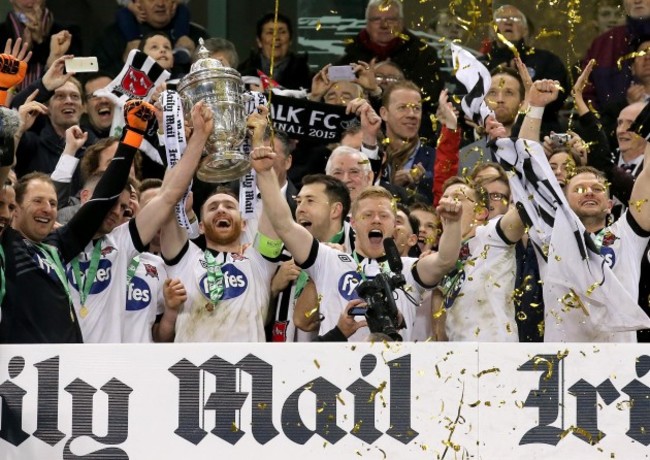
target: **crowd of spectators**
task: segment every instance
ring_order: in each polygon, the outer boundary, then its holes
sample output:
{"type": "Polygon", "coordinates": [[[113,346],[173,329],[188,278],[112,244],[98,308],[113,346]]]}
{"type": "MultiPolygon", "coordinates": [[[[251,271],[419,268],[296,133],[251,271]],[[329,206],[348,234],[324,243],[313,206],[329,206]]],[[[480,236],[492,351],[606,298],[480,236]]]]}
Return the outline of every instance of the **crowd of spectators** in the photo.
{"type": "MultiPolygon", "coordinates": [[[[80,54],[79,27],[62,27],[42,0],[12,0],[12,11],[0,28],[0,40],[6,43],[0,65],[0,343],[73,343],[399,340],[635,342],[650,339],[650,106],[650,0],[598,1],[600,32],[572,77],[560,56],[530,45],[529,20],[516,6],[503,5],[493,11],[493,34],[484,41],[476,65],[487,67],[492,79],[485,94],[466,91],[483,100],[492,113],[480,121],[459,110],[459,82],[441,71],[443,57],[406,27],[401,0],[368,0],[364,28],[347,43],[343,56],[313,74],[306,55],[291,51],[297,34],[287,15],[267,13],[256,22],[256,50],[241,60],[233,44],[191,21],[187,0],[125,0],[111,24],[92,48],[100,67],[91,73],[66,72],[66,63],[80,54]],[[195,172],[206,162],[204,148],[221,114],[204,101],[186,108],[185,127],[169,139],[163,124],[163,104],[199,57],[200,39],[211,58],[239,71],[248,90],[275,97],[304,99],[299,103],[351,117],[339,138],[308,138],[273,128],[273,111],[263,103],[247,116],[247,150],[256,179],[252,210],[244,212],[239,183],[210,184],[196,179],[195,172]],[[563,243],[578,250],[574,261],[557,247],[562,224],[575,230],[563,243]],[[175,147],[185,151],[175,165],[164,160],[175,147]],[[570,107],[571,128],[559,111],[570,107]],[[121,99],[115,87],[128,88],[121,99]]],[[[440,11],[430,29],[449,41],[463,41],[463,26],[451,11],[440,11]]]]}

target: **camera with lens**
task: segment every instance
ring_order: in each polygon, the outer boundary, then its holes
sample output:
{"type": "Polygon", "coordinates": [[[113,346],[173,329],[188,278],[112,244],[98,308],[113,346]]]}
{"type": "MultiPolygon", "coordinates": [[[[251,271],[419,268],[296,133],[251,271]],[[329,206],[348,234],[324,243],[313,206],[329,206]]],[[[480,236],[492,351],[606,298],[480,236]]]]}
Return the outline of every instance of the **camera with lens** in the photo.
{"type": "Polygon", "coordinates": [[[395,341],[402,341],[402,337],[397,331],[399,328],[398,310],[392,293],[397,289],[403,288],[406,283],[404,277],[401,273],[393,274],[380,273],[372,279],[363,281],[357,288],[357,294],[365,300],[368,305],[365,316],[370,331],[374,333],[381,333],[385,334],[395,341]]]}
{"type": "Polygon", "coordinates": [[[401,328],[398,316],[399,312],[395,301],[394,292],[399,289],[403,291],[407,299],[416,304],[415,300],[404,290],[406,283],[405,278],[402,273],[403,265],[396,245],[392,238],[386,238],[383,242],[387,260],[390,269],[389,273],[381,272],[372,279],[364,280],[357,288],[357,294],[366,301],[368,305],[365,315],[368,326],[371,332],[385,334],[395,341],[402,341],[402,336],[396,331],[401,328]]]}

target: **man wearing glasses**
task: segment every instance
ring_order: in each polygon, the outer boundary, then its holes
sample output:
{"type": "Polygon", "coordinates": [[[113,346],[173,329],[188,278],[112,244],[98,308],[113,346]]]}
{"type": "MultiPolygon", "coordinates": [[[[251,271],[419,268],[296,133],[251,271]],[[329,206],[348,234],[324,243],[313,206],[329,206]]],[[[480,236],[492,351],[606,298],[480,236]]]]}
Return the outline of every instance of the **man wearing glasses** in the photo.
{"type": "MultiPolygon", "coordinates": [[[[517,53],[527,68],[533,80],[548,79],[557,80],[564,89],[569,87],[568,76],[564,65],[558,56],[549,51],[535,47],[534,49],[526,44],[529,33],[528,23],[525,15],[518,9],[511,5],[504,5],[495,10],[493,18],[498,34],[491,43],[481,50],[485,55],[484,62],[490,71],[500,65],[516,68],[513,61],[517,53]]],[[[558,112],[561,108],[568,93],[566,90],[561,96],[548,107],[544,115],[544,132],[551,130],[561,133],[561,127],[558,122],[558,112]]]]}
{"type": "Polygon", "coordinates": [[[370,62],[373,58],[377,61],[384,61],[389,59],[402,69],[406,78],[413,81],[422,89],[424,98],[429,97],[435,102],[444,86],[444,79],[440,71],[440,61],[436,52],[433,48],[428,46],[404,27],[402,3],[398,0],[369,0],[366,11],[366,26],[345,49],[345,55],[338,61],[336,65],[345,65],[359,61],[370,62]]]}

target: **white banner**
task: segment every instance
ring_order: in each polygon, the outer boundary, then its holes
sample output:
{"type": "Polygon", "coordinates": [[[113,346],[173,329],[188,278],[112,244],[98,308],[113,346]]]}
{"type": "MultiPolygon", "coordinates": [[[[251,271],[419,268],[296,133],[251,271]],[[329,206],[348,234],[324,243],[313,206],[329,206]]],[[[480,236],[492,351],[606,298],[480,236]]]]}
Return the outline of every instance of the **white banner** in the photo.
{"type": "Polygon", "coordinates": [[[388,345],[384,344],[201,344],[0,346],[0,459],[22,460],[95,459],[175,460],[180,459],[374,459],[642,459],[650,454],[650,389],[646,384],[650,361],[643,345],[555,344],[482,344],[436,343],[388,345]]]}

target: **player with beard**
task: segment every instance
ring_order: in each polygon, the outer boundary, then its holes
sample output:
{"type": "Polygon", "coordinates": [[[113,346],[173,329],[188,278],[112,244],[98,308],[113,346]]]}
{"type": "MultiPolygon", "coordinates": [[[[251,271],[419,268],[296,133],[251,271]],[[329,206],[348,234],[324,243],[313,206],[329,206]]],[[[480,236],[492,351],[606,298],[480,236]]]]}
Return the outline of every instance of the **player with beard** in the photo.
{"type": "MultiPolygon", "coordinates": [[[[524,103],[525,87],[520,74],[515,70],[508,67],[497,67],[491,71],[491,86],[485,97],[485,101],[492,110],[497,121],[502,124],[506,132],[507,136],[511,136],[519,111],[524,103]]],[[[464,147],[460,150],[459,175],[463,175],[467,172],[471,172],[477,164],[491,161],[491,155],[488,148],[486,139],[481,139],[464,147]]]]}
{"type": "MultiPolygon", "coordinates": [[[[116,204],[109,212],[93,238],[80,254],[72,260],[67,269],[73,302],[85,341],[95,343],[119,343],[123,341],[126,310],[124,306],[125,301],[134,308],[142,306],[144,297],[152,295],[144,284],[140,286],[138,292],[133,291],[127,292],[127,288],[142,261],[136,255],[147,250],[147,245],[157,235],[158,231],[187,189],[198,165],[203,148],[212,129],[212,111],[203,101],[193,107],[191,114],[193,133],[178,164],[167,172],[159,193],[128,222],[121,225],[123,213],[129,210],[130,188],[126,187],[119,196],[116,204]],[[141,299],[133,303],[129,302],[129,294],[133,300],[141,299]]],[[[90,194],[89,190],[83,190],[81,196],[82,204],[90,194]]]]}
{"type": "MultiPolygon", "coordinates": [[[[322,318],[319,334],[324,334],[334,328],[341,312],[350,300],[357,297],[356,288],[365,279],[385,270],[384,238],[393,235],[395,224],[395,210],[392,196],[384,188],[372,186],[361,192],[352,205],[351,224],[356,234],[356,250],[351,254],[346,254],[321,243],[302,226],[294,221],[288,207],[281,198],[280,189],[272,165],[275,153],[256,148],[251,156],[253,166],[257,173],[257,181],[269,220],[298,265],[305,269],[314,281],[318,292],[322,294],[319,307],[322,318]]],[[[446,229],[442,237],[441,251],[419,259],[403,258],[405,281],[414,288],[409,292],[418,303],[423,290],[436,284],[448,270],[452,269],[456,261],[460,247],[460,204],[444,198],[438,208],[446,229]]],[[[407,327],[402,333],[405,340],[410,340],[410,332],[414,326],[416,306],[409,301],[402,292],[397,292],[396,302],[407,327]]],[[[369,333],[367,328],[362,328],[349,338],[354,341],[364,340],[369,333]]]]}
{"type": "Polygon", "coordinates": [[[6,293],[2,303],[3,320],[0,324],[0,341],[6,343],[31,343],[82,342],[82,336],[73,306],[64,266],[75,257],[93,237],[118,199],[126,181],[133,157],[142,139],[142,135],[149,119],[153,117],[152,107],[141,101],[130,101],[125,107],[127,125],[116,154],[103,178],[98,183],[92,198],[80,210],[70,223],[53,232],[57,211],[57,201],[54,187],[49,177],[41,173],[35,173],[22,177],[15,187],[17,207],[13,228],[4,230],[1,240],[6,266],[21,267],[6,273],[5,283],[6,293]]]}
{"type": "MultiPolygon", "coordinates": [[[[283,244],[263,236],[270,234],[270,225],[265,217],[267,206],[263,208],[259,221],[258,233],[252,246],[242,245],[242,234],[246,224],[242,219],[237,198],[227,189],[218,188],[201,206],[199,229],[206,239],[205,252],[188,239],[187,232],[177,224],[176,219],[170,219],[163,227],[161,235],[162,256],[165,260],[168,276],[180,279],[186,290],[188,299],[178,312],[175,335],[175,342],[262,342],[266,340],[264,327],[267,320],[270,295],[270,284],[277,267],[275,260],[280,254],[283,244]]],[[[271,149],[263,146],[264,131],[266,127],[266,110],[249,116],[248,124],[253,131],[252,140],[253,147],[271,149]]],[[[287,204],[284,195],[279,202],[287,204]]]]}

